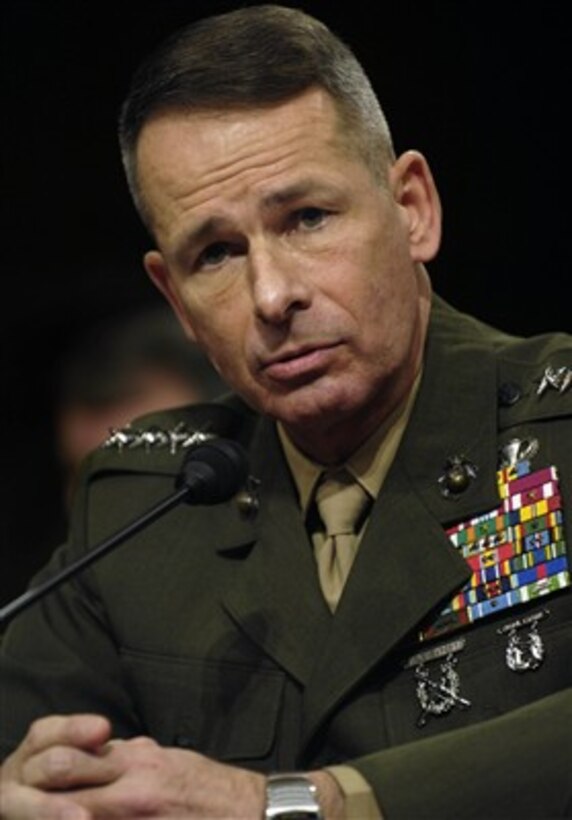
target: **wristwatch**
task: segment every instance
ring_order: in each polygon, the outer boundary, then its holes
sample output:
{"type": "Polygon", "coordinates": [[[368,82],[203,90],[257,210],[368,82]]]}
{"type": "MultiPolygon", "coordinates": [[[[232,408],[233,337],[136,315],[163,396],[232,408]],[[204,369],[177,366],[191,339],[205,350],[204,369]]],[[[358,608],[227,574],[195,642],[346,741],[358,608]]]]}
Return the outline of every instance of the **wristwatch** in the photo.
{"type": "Polygon", "coordinates": [[[317,789],[313,782],[305,775],[298,773],[282,773],[268,776],[266,790],[266,806],[263,820],[324,820],[317,798],[317,789]]]}

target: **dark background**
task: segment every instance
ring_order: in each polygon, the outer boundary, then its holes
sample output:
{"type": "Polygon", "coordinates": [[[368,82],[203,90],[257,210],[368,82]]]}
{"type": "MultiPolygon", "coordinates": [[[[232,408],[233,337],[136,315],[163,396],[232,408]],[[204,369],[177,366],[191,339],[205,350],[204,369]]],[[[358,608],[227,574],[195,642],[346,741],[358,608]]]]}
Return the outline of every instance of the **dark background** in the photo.
{"type": "MultiPolygon", "coordinates": [[[[131,205],[121,171],[115,135],[117,112],[134,65],[167,33],[193,18],[237,7],[237,2],[121,0],[110,2],[4,0],[1,13],[2,105],[2,287],[0,303],[2,335],[1,503],[0,518],[2,601],[19,593],[28,577],[64,532],[59,475],[52,447],[51,416],[55,367],[61,354],[88,322],[138,304],[155,303],[158,299],[144,275],[139,259],[149,243],[131,205]]],[[[295,3],[328,23],[357,51],[386,109],[398,151],[415,146],[431,161],[446,212],[443,251],[430,268],[436,290],[456,305],[510,331],[525,334],[571,328],[570,287],[568,274],[570,163],[565,119],[570,103],[570,31],[565,3],[455,2],[332,3],[325,1],[295,3]],[[373,10],[379,10],[381,22],[373,22],[373,10]]]]}

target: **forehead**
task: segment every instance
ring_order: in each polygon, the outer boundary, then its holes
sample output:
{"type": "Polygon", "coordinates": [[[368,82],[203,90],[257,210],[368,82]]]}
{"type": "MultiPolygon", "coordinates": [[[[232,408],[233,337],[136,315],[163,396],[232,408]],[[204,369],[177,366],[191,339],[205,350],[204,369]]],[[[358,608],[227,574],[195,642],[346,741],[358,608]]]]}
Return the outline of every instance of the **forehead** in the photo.
{"type": "Polygon", "coordinates": [[[335,166],[336,157],[347,152],[349,140],[331,97],[322,89],[312,89],[294,98],[276,105],[249,109],[185,111],[169,110],[156,115],[142,129],[137,148],[138,181],[143,196],[156,220],[170,207],[195,208],[209,202],[216,196],[242,196],[247,189],[277,185],[283,175],[302,171],[302,165],[335,166]]]}

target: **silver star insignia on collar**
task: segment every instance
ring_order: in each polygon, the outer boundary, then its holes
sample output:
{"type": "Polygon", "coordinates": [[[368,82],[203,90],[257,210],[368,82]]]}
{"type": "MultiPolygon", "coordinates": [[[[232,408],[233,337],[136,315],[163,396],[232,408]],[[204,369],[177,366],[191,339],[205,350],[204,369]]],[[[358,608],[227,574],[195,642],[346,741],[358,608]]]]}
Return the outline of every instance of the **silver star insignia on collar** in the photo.
{"type": "Polygon", "coordinates": [[[558,368],[554,368],[550,365],[546,367],[541,380],[537,389],[537,396],[541,396],[549,388],[555,389],[562,394],[568,390],[572,384],[572,368],[565,366],[558,368]]]}

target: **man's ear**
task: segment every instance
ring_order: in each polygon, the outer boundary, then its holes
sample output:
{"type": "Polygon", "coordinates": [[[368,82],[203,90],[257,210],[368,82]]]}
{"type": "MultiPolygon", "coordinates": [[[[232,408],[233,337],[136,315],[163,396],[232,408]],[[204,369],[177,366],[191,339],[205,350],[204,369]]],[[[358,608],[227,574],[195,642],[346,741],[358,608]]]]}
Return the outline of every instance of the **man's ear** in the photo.
{"type": "Polygon", "coordinates": [[[165,297],[176,315],[185,333],[192,341],[196,341],[195,334],[185,306],[177,289],[173,282],[170,272],[163,256],[158,250],[151,250],[146,253],[143,260],[146,271],[153,282],[165,297]]]}
{"type": "Polygon", "coordinates": [[[397,204],[402,208],[408,232],[412,259],[417,262],[427,262],[435,256],[439,249],[441,238],[441,207],[439,195],[427,161],[419,152],[410,150],[399,156],[390,170],[390,186],[397,204]]]}

